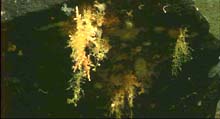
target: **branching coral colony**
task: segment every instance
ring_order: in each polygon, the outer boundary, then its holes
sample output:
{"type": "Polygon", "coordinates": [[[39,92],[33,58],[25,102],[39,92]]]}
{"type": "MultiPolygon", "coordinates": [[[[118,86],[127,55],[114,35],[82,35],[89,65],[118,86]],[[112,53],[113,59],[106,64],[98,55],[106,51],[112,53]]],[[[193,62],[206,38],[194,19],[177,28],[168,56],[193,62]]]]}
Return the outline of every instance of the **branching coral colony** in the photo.
{"type": "Polygon", "coordinates": [[[95,70],[96,66],[99,66],[101,61],[105,58],[107,52],[109,51],[110,47],[107,41],[107,40],[102,38],[102,31],[101,27],[103,23],[104,19],[105,11],[105,4],[101,4],[97,2],[95,2],[94,7],[94,11],[92,8],[88,9],[83,9],[83,13],[81,14],[80,15],[78,7],[77,5],[75,9],[76,15],[74,19],[76,22],[76,31],[75,28],[74,28],[70,30],[70,36],[69,34],[70,39],[68,42],[68,47],[72,48],[72,52],[70,56],[71,57],[74,64],[72,68],[73,70],[74,76],[70,81],[70,85],[69,89],[72,89],[74,93],[72,98],[67,100],[68,103],[72,103],[76,106],[80,98],[83,91],[80,86],[83,80],[86,79],[91,80],[90,76],[90,72],[91,70],[95,70]],[[94,61],[92,61],[91,57],[93,57],[94,61]]]}
{"type": "Polygon", "coordinates": [[[179,71],[183,70],[182,69],[181,66],[182,68],[182,64],[187,62],[187,61],[191,60],[192,56],[191,58],[191,51],[192,49],[190,48],[188,44],[185,40],[185,39],[187,36],[187,28],[180,28],[178,39],[177,38],[176,44],[173,55],[172,64],[172,75],[177,76],[179,71]]]}

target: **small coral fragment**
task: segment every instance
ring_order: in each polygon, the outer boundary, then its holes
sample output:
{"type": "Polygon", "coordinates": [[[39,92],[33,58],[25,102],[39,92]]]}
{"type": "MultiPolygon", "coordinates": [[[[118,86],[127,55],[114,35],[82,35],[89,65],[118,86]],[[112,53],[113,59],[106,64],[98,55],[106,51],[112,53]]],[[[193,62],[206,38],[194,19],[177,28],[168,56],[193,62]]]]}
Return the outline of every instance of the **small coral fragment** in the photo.
{"type": "Polygon", "coordinates": [[[128,73],[117,75],[112,75],[110,78],[111,81],[115,81],[113,82],[112,82],[114,86],[119,87],[114,91],[113,92],[113,98],[111,99],[110,114],[115,115],[117,119],[118,118],[121,118],[123,113],[122,110],[124,110],[126,105],[126,101],[128,104],[128,106],[130,110],[130,116],[131,118],[133,114],[132,110],[133,106],[133,101],[136,95],[137,89],[141,89],[143,88],[141,84],[137,79],[137,78],[133,73],[129,72],[128,73]]]}

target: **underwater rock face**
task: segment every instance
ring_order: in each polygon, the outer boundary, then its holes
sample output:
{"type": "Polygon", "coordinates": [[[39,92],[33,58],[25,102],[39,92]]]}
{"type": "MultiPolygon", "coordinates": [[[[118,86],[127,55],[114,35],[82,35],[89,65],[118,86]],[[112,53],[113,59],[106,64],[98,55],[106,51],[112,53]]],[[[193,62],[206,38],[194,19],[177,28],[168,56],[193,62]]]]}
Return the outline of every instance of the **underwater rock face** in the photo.
{"type": "Polygon", "coordinates": [[[220,17],[220,0],[193,0],[195,1],[195,5],[197,6],[199,11],[203,14],[209,23],[210,25],[210,31],[216,38],[220,40],[220,23],[219,25],[220,17]]]}
{"type": "Polygon", "coordinates": [[[1,20],[4,21],[12,20],[14,18],[20,16],[22,16],[30,12],[34,12],[50,8],[51,7],[54,5],[59,4],[67,0],[2,0],[1,16],[1,20]]]}

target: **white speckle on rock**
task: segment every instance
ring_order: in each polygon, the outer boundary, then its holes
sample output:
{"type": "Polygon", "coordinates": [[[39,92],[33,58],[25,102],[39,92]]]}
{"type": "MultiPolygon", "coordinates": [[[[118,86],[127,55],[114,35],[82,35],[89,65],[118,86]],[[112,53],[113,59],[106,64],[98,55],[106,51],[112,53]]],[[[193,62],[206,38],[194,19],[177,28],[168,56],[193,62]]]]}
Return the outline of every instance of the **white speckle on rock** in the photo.
{"type": "Polygon", "coordinates": [[[201,106],[202,105],[202,101],[200,101],[202,100],[198,101],[197,106],[201,106]]]}
{"type": "Polygon", "coordinates": [[[1,11],[1,16],[5,15],[6,12],[5,11],[1,11]]]}
{"type": "Polygon", "coordinates": [[[188,77],[188,80],[191,80],[191,77],[188,77]]]}

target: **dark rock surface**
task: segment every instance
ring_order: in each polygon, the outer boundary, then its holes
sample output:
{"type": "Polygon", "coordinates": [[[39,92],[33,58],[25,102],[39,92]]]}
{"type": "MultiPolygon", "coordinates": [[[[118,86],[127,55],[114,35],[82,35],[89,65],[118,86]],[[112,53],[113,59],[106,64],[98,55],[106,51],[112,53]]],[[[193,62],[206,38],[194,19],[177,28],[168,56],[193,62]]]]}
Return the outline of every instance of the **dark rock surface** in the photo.
{"type": "MultiPolygon", "coordinates": [[[[6,65],[6,73],[2,81],[2,92],[4,93],[3,104],[3,109],[2,113],[4,117],[36,117],[34,118],[47,117],[77,118],[82,117],[105,117],[104,113],[107,113],[106,105],[109,100],[102,91],[92,89],[93,82],[85,84],[85,95],[80,102],[78,108],[74,108],[73,105],[66,104],[66,98],[71,95],[65,90],[68,85],[67,83],[71,76],[71,59],[69,58],[70,50],[66,48],[68,38],[61,35],[60,29],[56,27],[41,31],[35,29],[42,26],[66,20],[67,16],[60,10],[60,7],[52,7],[63,2],[66,0],[2,0],[3,2],[4,18],[7,22],[3,24],[2,31],[3,36],[1,36],[4,42],[5,56],[4,60],[6,65]],[[17,49],[15,52],[6,52],[9,42],[16,45],[17,49]],[[18,55],[21,49],[24,55],[18,55]],[[49,19],[52,15],[53,19],[49,19]]],[[[146,6],[143,12],[135,11],[136,25],[151,28],[161,25],[167,28],[181,26],[190,26],[190,30],[200,35],[198,35],[192,38],[193,57],[194,59],[183,67],[183,70],[177,80],[173,80],[169,73],[169,61],[162,62],[155,71],[159,72],[158,78],[155,78],[153,87],[150,95],[143,95],[136,98],[134,112],[134,117],[186,117],[214,117],[217,102],[220,97],[220,82],[218,77],[214,78],[208,78],[208,73],[211,68],[219,62],[220,43],[209,33],[209,23],[193,6],[192,0],[147,0],[143,2],[146,6]],[[167,8],[167,14],[164,14],[162,7],[168,4],[171,6],[167,8]],[[157,4],[159,2],[162,4],[157,4]]],[[[159,49],[163,52],[171,47],[163,48],[166,42],[164,34],[160,35],[152,31],[146,36],[153,36],[147,39],[154,41],[154,46],[151,51],[159,49]]],[[[124,8],[136,6],[128,2],[126,7],[125,1],[114,0],[119,3],[114,6],[114,8],[124,8]]]]}
{"type": "Polygon", "coordinates": [[[22,16],[30,12],[36,12],[41,10],[48,9],[52,7],[57,4],[62,4],[60,3],[64,2],[68,0],[1,0],[2,4],[1,13],[1,20],[4,21],[12,20],[14,18],[20,16],[22,16]]]}

